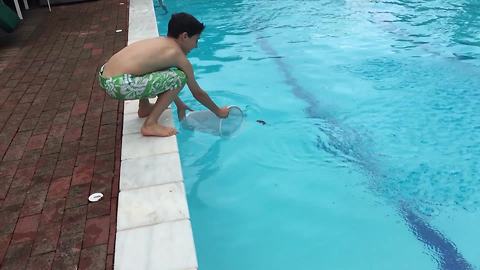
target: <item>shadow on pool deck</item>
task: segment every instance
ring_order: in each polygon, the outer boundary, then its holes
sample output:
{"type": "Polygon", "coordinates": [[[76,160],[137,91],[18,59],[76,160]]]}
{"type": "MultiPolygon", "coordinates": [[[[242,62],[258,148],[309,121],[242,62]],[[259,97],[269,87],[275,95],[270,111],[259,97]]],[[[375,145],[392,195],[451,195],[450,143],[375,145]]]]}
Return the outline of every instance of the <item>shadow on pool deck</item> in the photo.
{"type": "Polygon", "coordinates": [[[37,8],[24,12],[24,20],[12,35],[0,31],[0,263],[2,269],[113,269],[113,265],[123,112],[123,103],[105,97],[96,80],[96,73],[99,66],[115,52],[127,44],[128,5],[120,5],[121,0],[103,0],[53,7],[53,12],[49,13],[47,8],[37,8]],[[94,192],[102,192],[106,196],[99,203],[88,203],[88,195],[94,192]],[[124,29],[119,34],[115,29],[124,29]]]}

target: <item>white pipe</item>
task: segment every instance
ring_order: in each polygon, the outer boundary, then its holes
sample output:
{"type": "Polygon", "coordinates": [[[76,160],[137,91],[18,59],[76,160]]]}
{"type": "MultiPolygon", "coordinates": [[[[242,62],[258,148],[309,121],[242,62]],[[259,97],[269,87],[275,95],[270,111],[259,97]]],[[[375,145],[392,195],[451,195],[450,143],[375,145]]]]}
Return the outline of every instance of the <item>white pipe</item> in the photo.
{"type": "Polygon", "coordinates": [[[14,0],[15,7],[17,12],[18,17],[23,20],[23,18],[20,7],[18,1],[19,0],[14,0]]]}

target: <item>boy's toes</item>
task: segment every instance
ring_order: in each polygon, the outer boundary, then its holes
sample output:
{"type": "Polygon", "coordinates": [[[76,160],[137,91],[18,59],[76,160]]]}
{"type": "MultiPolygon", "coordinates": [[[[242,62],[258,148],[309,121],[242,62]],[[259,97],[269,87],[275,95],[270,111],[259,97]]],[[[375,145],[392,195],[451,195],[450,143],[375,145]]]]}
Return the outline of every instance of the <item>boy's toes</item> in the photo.
{"type": "Polygon", "coordinates": [[[176,129],[172,128],[168,128],[168,131],[167,132],[169,136],[175,135],[176,133],[176,129]]]}

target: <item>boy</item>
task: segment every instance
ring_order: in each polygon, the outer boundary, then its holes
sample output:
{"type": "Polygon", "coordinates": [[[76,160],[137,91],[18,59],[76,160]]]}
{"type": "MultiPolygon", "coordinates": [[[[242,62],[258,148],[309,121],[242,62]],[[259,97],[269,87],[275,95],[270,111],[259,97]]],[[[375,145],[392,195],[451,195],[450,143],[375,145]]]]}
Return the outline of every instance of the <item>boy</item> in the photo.
{"type": "Polygon", "coordinates": [[[192,66],[186,56],[192,49],[197,47],[199,37],[205,26],[190,14],[184,13],[178,13],[172,15],[168,25],[168,32],[167,37],[160,37],[136,42],[124,48],[111,57],[101,69],[99,73],[100,86],[112,97],[118,99],[139,99],[138,117],[146,119],[141,129],[141,133],[145,136],[160,136],[164,137],[176,134],[176,130],[156,123],[160,116],[173,100],[177,107],[178,116],[181,121],[185,116],[185,111],[191,109],[178,98],[179,92],[184,86],[186,82],[194,97],[202,104],[219,117],[224,118],[228,116],[228,107],[219,108],[205,91],[201,89],[194,77],[192,66]],[[150,104],[148,98],[158,96],[156,104],[150,104]]]}

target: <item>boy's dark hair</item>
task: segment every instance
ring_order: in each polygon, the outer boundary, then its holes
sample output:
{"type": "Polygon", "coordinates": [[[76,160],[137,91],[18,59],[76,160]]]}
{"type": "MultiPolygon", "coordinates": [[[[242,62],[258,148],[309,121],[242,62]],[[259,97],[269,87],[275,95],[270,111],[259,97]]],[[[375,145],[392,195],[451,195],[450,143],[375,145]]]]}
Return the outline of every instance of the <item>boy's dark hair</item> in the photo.
{"type": "Polygon", "coordinates": [[[181,33],[186,32],[190,38],[191,37],[197,34],[201,34],[205,27],[205,25],[199,21],[193,16],[187,13],[181,12],[183,13],[176,13],[172,15],[168,24],[168,30],[167,37],[178,38],[181,33]]]}

